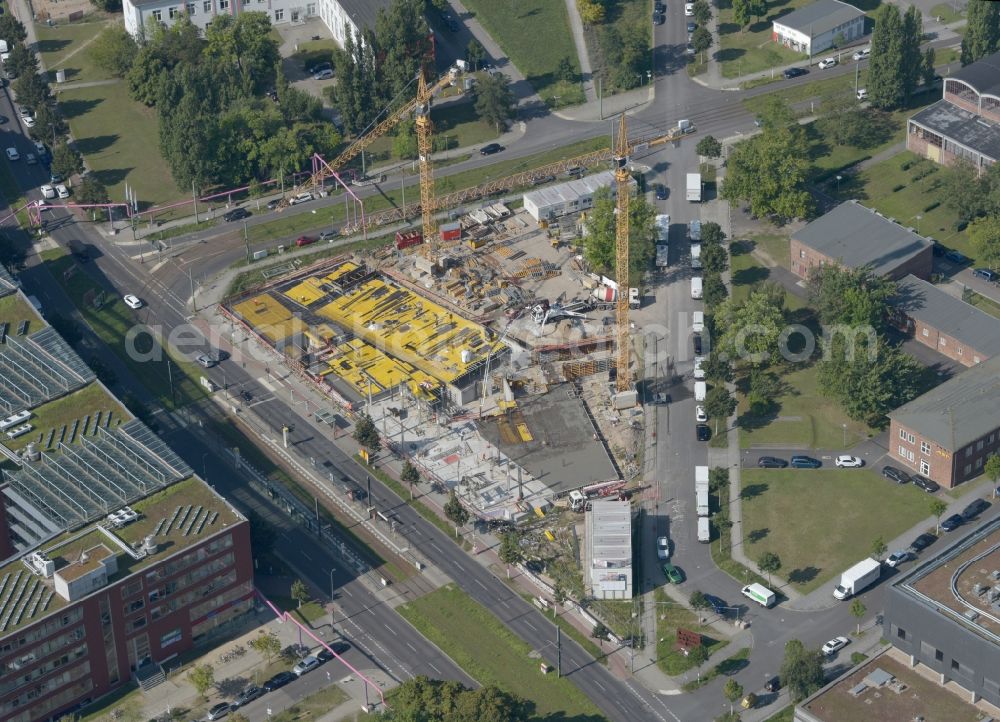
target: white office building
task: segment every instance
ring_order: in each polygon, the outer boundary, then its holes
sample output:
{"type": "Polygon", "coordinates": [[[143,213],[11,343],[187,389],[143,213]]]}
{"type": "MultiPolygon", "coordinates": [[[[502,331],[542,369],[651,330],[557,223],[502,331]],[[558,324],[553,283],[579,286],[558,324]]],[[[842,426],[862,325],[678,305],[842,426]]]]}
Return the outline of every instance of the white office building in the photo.
{"type": "Polygon", "coordinates": [[[838,44],[842,46],[849,45],[866,34],[865,14],[854,6],[839,0],[818,0],[812,3],[773,21],[772,40],[791,49],[805,54],[811,57],[838,44]]]}
{"type": "Polygon", "coordinates": [[[629,599],[633,598],[632,515],[630,502],[615,499],[605,500],[590,501],[591,509],[586,513],[587,575],[591,595],[597,599],[629,599]]]}

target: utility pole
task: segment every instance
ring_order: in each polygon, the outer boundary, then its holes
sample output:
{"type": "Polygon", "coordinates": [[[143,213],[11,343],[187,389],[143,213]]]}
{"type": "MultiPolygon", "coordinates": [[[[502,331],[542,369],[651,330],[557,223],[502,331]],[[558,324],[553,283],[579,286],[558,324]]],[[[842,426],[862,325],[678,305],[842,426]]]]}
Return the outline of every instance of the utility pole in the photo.
{"type": "Polygon", "coordinates": [[[561,677],[561,627],[556,626],[557,638],[556,642],[557,650],[557,677],[561,677]]]}
{"type": "Polygon", "coordinates": [[[246,248],[246,256],[248,264],[251,260],[251,255],[248,236],[248,229],[247,222],[248,221],[244,220],[243,225],[245,246],[246,248]]]}
{"type": "Polygon", "coordinates": [[[856,66],[855,81],[855,85],[856,97],[859,89],[859,80],[860,62],[856,66]]]}
{"type": "Polygon", "coordinates": [[[192,308],[194,312],[197,312],[195,293],[193,281],[193,275],[192,268],[193,267],[189,266],[189,279],[191,292],[192,308]]]}
{"type": "Polygon", "coordinates": [[[198,215],[197,196],[194,179],[192,180],[192,195],[194,210],[195,219],[196,225],[199,221],[198,215]]]}

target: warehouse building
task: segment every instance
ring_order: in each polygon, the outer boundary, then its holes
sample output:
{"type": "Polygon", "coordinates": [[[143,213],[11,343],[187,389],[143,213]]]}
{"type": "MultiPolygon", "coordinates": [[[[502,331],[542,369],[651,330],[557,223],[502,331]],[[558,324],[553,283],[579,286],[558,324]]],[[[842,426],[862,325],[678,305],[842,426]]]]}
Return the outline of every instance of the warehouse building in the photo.
{"type": "Polygon", "coordinates": [[[787,14],[773,21],[772,37],[773,41],[798,52],[811,56],[822,52],[836,45],[847,45],[862,37],[866,31],[864,12],[853,6],[839,0],[820,0],[787,14]]]}
{"type": "MultiPolygon", "coordinates": [[[[523,197],[524,208],[536,221],[551,220],[563,216],[587,210],[593,206],[594,193],[601,188],[610,188],[612,198],[618,196],[614,172],[606,171],[525,193],[523,197]]],[[[631,185],[635,183],[634,179],[630,181],[631,185]]]]}
{"type": "Polygon", "coordinates": [[[586,514],[587,562],[589,594],[597,599],[631,599],[633,595],[632,520],[631,506],[629,501],[612,500],[592,500],[590,510],[586,514]]]}

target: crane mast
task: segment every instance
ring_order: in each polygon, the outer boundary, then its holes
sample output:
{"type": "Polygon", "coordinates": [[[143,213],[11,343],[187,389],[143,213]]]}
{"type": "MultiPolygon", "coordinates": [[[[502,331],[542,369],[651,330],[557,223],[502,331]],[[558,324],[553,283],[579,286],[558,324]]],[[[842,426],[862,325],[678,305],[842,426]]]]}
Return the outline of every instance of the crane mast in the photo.
{"type": "Polygon", "coordinates": [[[425,81],[422,70],[418,78],[417,103],[415,110],[415,123],[420,164],[420,189],[423,238],[433,259],[437,245],[435,237],[436,231],[433,215],[436,204],[431,156],[432,150],[432,122],[430,116],[430,108],[432,96],[425,81]]]}
{"type": "Polygon", "coordinates": [[[617,193],[616,206],[616,281],[618,285],[616,306],[617,346],[617,362],[616,389],[619,393],[629,390],[631,386],[630,360],[629,305],[629,240],[630,176],[627,166],[629,149],[629,144],[626,132],[626,118],[623,112],[619,124],[618,134],[613,150],[613,159],[617,193]]]}

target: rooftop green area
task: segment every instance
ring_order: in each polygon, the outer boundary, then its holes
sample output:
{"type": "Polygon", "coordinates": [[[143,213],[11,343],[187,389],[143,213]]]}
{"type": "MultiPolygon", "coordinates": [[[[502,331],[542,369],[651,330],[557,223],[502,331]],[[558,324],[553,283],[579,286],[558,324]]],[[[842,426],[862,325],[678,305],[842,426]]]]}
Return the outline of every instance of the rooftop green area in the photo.
{"type": "Polygon", "coordinates": [[[18,294],[14,293],[0,298],[0,324],[8,323],[8,334],[14,335],[22,321],[29,321],[28,334],[45,327],[45,323],[40,319],[33,307],[18,294]]]}
{"type": "Polygon", "coordinates": [[[98,383],[93,382],[79,390],[44,404],[32,410],[32,417],[26,421],[34,427],[31,433],[25,434],[12,440],[0,436],[0,441],[11,450],[18,450],[35,441],[41,451],[56,451],[60,442],[67,443],[79,443],[83,436],[97,436],[99,426],[110,430],[133,417],[126,409],[98,383]]]}

